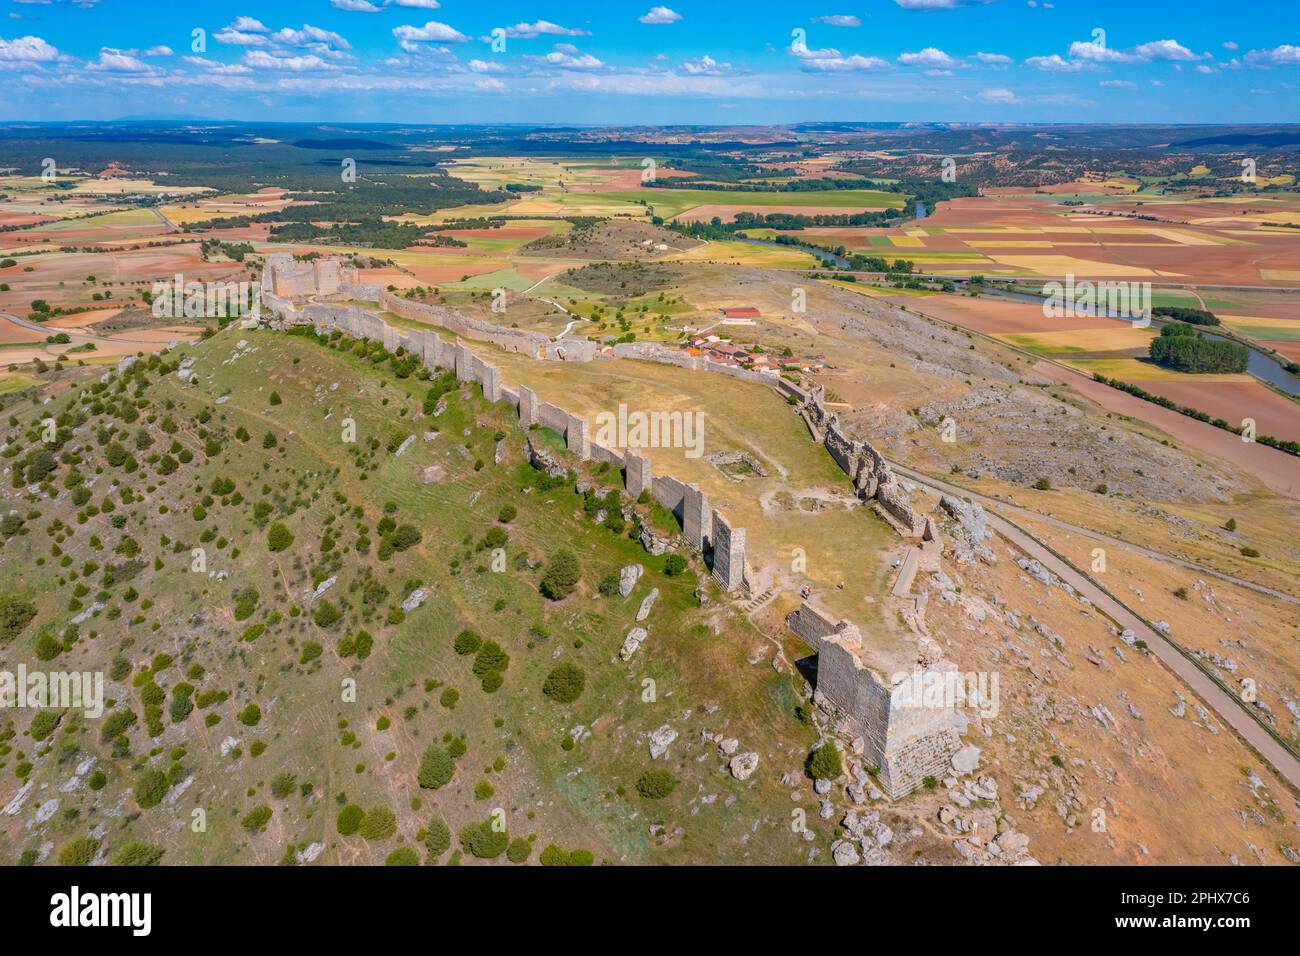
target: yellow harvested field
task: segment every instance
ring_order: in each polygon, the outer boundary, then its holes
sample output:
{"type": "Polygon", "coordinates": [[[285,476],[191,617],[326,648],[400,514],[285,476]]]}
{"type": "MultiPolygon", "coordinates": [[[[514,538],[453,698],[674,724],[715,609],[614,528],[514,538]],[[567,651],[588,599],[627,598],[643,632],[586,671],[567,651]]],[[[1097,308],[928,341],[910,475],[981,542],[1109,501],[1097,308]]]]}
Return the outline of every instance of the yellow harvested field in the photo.
{"type": "Polygon", "coordinates": [[[1233,240],[1203,234],[1171,229],[1148,229],[1142,231],[1171,241],[1181,245],[1213,245],[1234,244],[1233,240]]]}
{"type": "Polygon", "coordinates": [[[193,195],[212,192],[211,188],[198,186],[171,186],[144,179],[107,178],[103,179],[86,179],[79,182],[74,186],[72,192],[94,195],[111,195],[129,193],[174,193],[186,195],[193,195]]]}
{"type": "Polygon", "coordinates": [[[991,259],[1000,264],[1027,270],[1042,275],[1060,275],[1071,274],[1095,277],[1144,276],[1175,275],[1142,267],[1075,258],[1067,256],[1037,255],[1024,256],[992,255],[991,259]]]}
{"type": "MultiPolygon", "coordinates": [[[[998,339],[1029,350],[1051,354],[1064,354],[1072,352],[1111,352],[1131,350],[1145,351],[1151,339],[1155,337],[1156,331],[1150,328],[1141,329],[1116,322],[1115,327],[1078,329],[1038,333],[1009,333],[994,335],[998,339]]],[[[1044,324],[1050,324],[1052,319],[1044,319],[1044,324]]]]}
{"type": "Polygon", "coordinates": [[[790,268],[794,269],[813,268],[818,265],[818,260],[810,254],[795,249],[760,245],[738,241],[716,241],[668,256],[669,260],[687,262],[713,262],[769,268],[790,268]]]}
{"type": "Polygon", "coordinates": [[[607,199],[596,193],[567,193],[553,196],[531,196],[507,206],[510,215],[529,216],[603,216],[644,217],[649,215],[645,208],[635,203],[607,199]]]}
{"type": "Polygon", "coordinates": [[[1217,317],[1228,327],[1244,326],[1263,327],[1285,329],[1300,329],[1300,314],[1295,318],[1267,317],[1260,316],[1230,315],[1216,313],[1217,317]]]}
{"type": "Polygon", "coordinates": [[[1255,379],[1248,374],[1199,374],[1194,376],[1135,359],[1066,359],[1063,363],[1091,375],[1097,373],[1124,381],[1153,381],[1182,382],[1193,380],[1198,383],[1229,382],[1255,383],[1255,379]]]}

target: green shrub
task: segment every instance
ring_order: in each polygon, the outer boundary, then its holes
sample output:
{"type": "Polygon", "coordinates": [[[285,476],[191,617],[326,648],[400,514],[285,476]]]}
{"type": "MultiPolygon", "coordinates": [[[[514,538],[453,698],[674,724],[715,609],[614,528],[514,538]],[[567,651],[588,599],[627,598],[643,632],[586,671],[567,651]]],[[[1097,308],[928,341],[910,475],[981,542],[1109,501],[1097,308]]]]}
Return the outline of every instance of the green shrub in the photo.
{"type": "Polygon", "coordinates": [[[70,841],[61,847],[57,858],[58,866],[88,866],[94,859],[98,852],[100,844],[98,840],[92,837],[85,837],[70,841]]]}
{"type": "Polygon", "coordinates": [[[571,661],[566,660],[555,666],[548,675],[543,684],[543,693],[558,703],[567,704],[576,701],[585,688],[585,673],[581,667],[571,661]]]}
{"type": "Polygon", "coordinates": [[[234,620],[242,621],[250,617],[256,608],[260,597],[258,590],[254,587],[248,586],[237,592],[234,597],[234,620]]]}
{"type": "Polygon", "coordinates": [[[663,573],[668,576],[674,576],[683,573],[687,567],[687,561],[685,557],[679,554],[674,553],[668,555],[665,560],[663,573]]]}
{"type": "Polygon", "coordinates": [[[445,821],[440,817],[436,817],[431,820],[426,831],[425,840],[425,845],[431,857],[436,858],[445,852],[451,846],[451,832],[445,821]]]}
{"type": "Polygon", "coordinates": [[[29,602],[15,598],[5,596],[0,598],[0,644],[6,643],[14,638],[27,626],[37,613],[37,608],[29,602]]]}
{"type": "Polygon", "coordinates": [[[811,777],[816,780],[835,780],[843,774],[841,755],[835,742],[829,740],[811,752],[808,761],[808,771],[811,777]]]}
{"type": "Polygon", "coordinates": [[[109,854],[109,865],[118,866],[158,866],[164,854],[163,848],[141,842],[129,842],[118,847],[109,854]]]}
{"type": "Polygon", "coordinates": [[[268,549],[272,552],[282,552],[292,545],[294,537],[287,527],[283,523],[275,522],[269,526],[267,537],[268,549]]]}
{"type": "Polygon", "coordinates": [[[391,538],[392,547],[399,552],[404,551],[420,542],[422,537],[421,532],[411,524],[404,524],[396,528],[391,538]]]}
{"type": "Polygon", "coordinates": [[[510,841],[506,853],[507,858],[511,863],[520,864],[525,862],[531,854],[532,846],[526,839],[520,838],[516,838],[510,841]]]}
{"type": "Polygon", "coordinates": [[[465,656],[474,653],[479,650],[482,644],[482,638],[476,633],[467,629],[461,631],[455,639],[453,646],[455,651],[458,655],[465,656]]]}
{"type": "Polygon", "coordinates": [[[493,671],[501,671],[507,669],[509,665],[509,656],[497,642],[489,640],[484,642],[477,652],[472,669],[475,676],[481,677],[493,671]]]}
{"type": "Polygon", "coordinates": [[[169,783],[165,774],[155,768],[144,768],[137,777],[134,788],[134,796],[137,803],[142,809],[148,809],[159,804],[169,788],[169,783]]]}
{"type": "Polygon", "coordinates": [[[430,745],[423,753],[417,776],[419,786],[426,789],[438,789],[451,781],[455,772],[454,760],[448,751],[435,745],[430,745]]]}
{"type": "Polygon", "coordinates": [[[546,847],[539,856],[539,862],[544,866],[591,866],[594,862],[594,858],[590,851],[580,849],[567,853],[561,848],[552,844],[546,847]]]}
{"type": "Polygon", "coordinates": [[[356,834],[359,830],[365,814],[361,807],[355,804],[348,804],[339,812],[336,822],[337,832],[341,835],[348,836],[356,834]]]}
{"type": "Polygon", "coordinates": [[[490,819],[482,822],[465,826],[459,832],[460,842],[465,851],[480,859],[494,859],[506,851],[509,843],[509,836],[507,832],[494,830],[490,819]]]}
{"type": "Polygon", "coordinates": [[[256,726],[260,722],[261,716],[260,708],[256,703],[251,703],[237,713],[236,717],[239,722],[250,727],[256,726]]]}
{"type": "Polygon", "coordinates": [[[29,730],[33,740],[42,741],[46,739],[55,731],[63,716],[63,710],[40,710],[32,719],[29,730]]]}
{"type": "Polygon", "coordinates": [[[642,796],[648,799],[661,799],[670,795],[678,782],[668,770],[656,769],[643,772],[636,783],[636,789],[642,796]]]}
{"type": "Polygon", "coordinates": [[[392,851],[385,860],[385,866],[418,866],[420,862],[418,856],[414,850],[409,847],[402,846],[392,851]]]}
{"type": "Polygon", "coordinates": [[[313,617],[314,622],[318,627],[327,628],[338,622],[342,616],[342,612],[331,602],[327,600],[322,600],[317,607],[313,617]]]}
{"type": "Polygon", "coordinates": [[[272,780],[271,787],[271,794],[278,799],[284,799],[290,795],[296,789],[296,774],[286,771],[280,773],[272,780]]]}
{"type": "Polygon", "coordinates": [[[241,826],[250,833],[260,833],[264,831],[274,812],[269,806],[261,805],[252,810],[241,819],[241,826]]]}
{"type": "Polygon", "coordinates": [[[573,592],[579,579],[579,565],[576,556],[570,551],[561,549],[554,554],[548,562],[540,586],[541,593],[549,599],[559,601],[573,592]]]}
{"type": "Polygon", "coordinates": [[[391,809],[383,805],[376,805],[366,812],[365,816],[361,823],[359,832],[362,837],[371,841],[387,839],[395,834],[397,829],[397,823],[395,815],[391,809]]]}

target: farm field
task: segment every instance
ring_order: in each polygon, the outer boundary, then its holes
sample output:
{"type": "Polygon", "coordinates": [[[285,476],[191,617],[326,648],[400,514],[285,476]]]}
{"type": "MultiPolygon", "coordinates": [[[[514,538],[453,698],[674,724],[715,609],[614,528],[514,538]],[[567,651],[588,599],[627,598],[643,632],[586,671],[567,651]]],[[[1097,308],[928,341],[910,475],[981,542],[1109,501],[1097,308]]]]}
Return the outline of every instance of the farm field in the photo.
{"type": "Polygon", "coordinates": [[[854,252],[911,259],[926,271],[1009,276],[1133,278],[1272,287],[1300,287],[1300,231],[1267,227],[1269,215],[1282,222],[1300,211],[1300,195],[1261,201],[1270,212],[1248,213],[1255,205],[1231,204],[1236,216],[1216,215],[1226,210],[1207,201],[1207,208],[1199,209],[1194,201],[1136,207],[1131,214],[1154,215],[1201,213],[1175,222],[1150,222],[1123,216],[1111,196],[1095,196],[1083,206],[1060,205],[1073,195],[997,194],[944,201],[923,220],[883,231],[833,227],[804,229],[796,235],[832,248],[841,245],[854,252]]]}
{"type": "Polygon", "coordinates": [[[739,241],[716,240],[683,252],[673,253],[667,257],[670,261],[683,262],[705,262],[744,265],[767,268],[796,269],[816,268],[820,264],[814,255],[796,248],[760,245],[739,241]]]}
{"type": "Polygon", "coordinates": [[[700,189],[677,189],[660,187],[639,190],[598,194],[606,199],[625,202],[648,202],[664,219],[685,218],[682,214],[695,210],[690,219],[707,219],[720,214],[719,209],[729,211],[729,219],[734,217],[734,211],[772,211],[812,213],[818,211],[842,214],[848,211],[876,210],[902,207],[905,198],[899,194],[868,190],[836,190],[809,192],[742,192],[700,189]]]}
{"type": "MultiPolygon", "coordinates": [[[[11,123],[1,144],[0,219],[0,394],[5,504],[0,509],[0,650],[9,662],[105,673],[106,721],[57,710],[0,715],[0,863],[113,865],[124,844],[170,865],[495,865],[560,864],[1296,863],[1295,808],[1270,732],[1300,748],[1300,672],[1292,647],[1300,610],[1300,459],[1107,384],[1105,378],[1275,439],[1300,441],[1300,406],[1247,374],[1183,374],[1148,360],[1154,329],[1086,313],[1053,319],[1032,296],[1050,278],[1150,280],[1155,304],[1211,311],[1225,333],[1300,358],[1300,209],[1293,127],[1020,123],[1013,116],[1049,105],[1026,91],[989,122],[811,121],[769,126],[602,126],[531,123],[11,123]],[[994,713],[961,709],[962,739],[932,736],[897,759],[928,761],[896,795],[878,738],[931,720],[898,708],[884,725],[855,658],[888,682],[931,665],[1002,680],[994,713]],[[396,329],[431,328],[383,311],[368,286],[495,325],[492,344],[437,326],[438,345],[465,344],[450,371],[382,336],[360,341],[330,325],[347,307],[372,311],[396,329]],[[682,414],[701,438],[641,448],[660,484],[635,495],[602,452],[579,461],[575,415],[595,443],[624,446],[602,426],[619,411],[682,414]],[[262,322],[153,317],[156,282],[265,280],[262,322]],[[724,588],[719,540],[687,540],[673,482],[691,482],[745,539],[724,588]],[[806,601],[843,627],[848,658],[805,643],[787,616],[806,601]],[[522,428],[509,391],[523,386],[568,413],[522,428]],[[829,415],[860,456],[840,466],[819,438],[829,415]],[[660,363],[615,357],[626,342],[680,350],[660,363]],[[1260,186],[1229,175],[1259,135],[1260,186]],[[821,774],[811,751],[830,741],[844,763],[821,774]],[[48,154],[69,171],[51,184],[33,173],[48,154]],[[204,838],[179,822],[202,807],[212,823],[204,838]],[[785,212],[788,233],[737,215],[785,212]],[[828,181],[873,188],[776,190],[828,181]]],[[[414,68],[403,110],[476,108],[492,85],[538,84],[552,65],[577,88],[617,78],[596,13],[509,27],[511,48],[465,66],[389,25],[412,12],[335,3],[334,23],[372,24],[408,65],[445,63],[465,97],[443,102],[414,68]]],[[[1172,84],[1204,72],[1166,62],[1111,62],[1047,77],[962,55],[960,76],[1058,84],[1157,69],[1172,84]]],[[[249,63],[206,95],[266,82],[258,57],[287,55],[295,21],[240,19],[252,39],[211,55],[249,63]]],[[[939,26],[999,13],[992,5],[940,14],[871,10],[858,32],[817,16],[816,44],[875,44],[888,14],[939,26]]],[[[701,89],[745,91],[764,75],[675,57],[635,77],[647,88],[680,71],[701,89]]],[[[312,41],[295,65],[325,64],[341,86],[369,84],[368,47],[328,50],[312,41]]],[[[804,84],[862,83],[812,58],[784,56],[804,84]]],[[[699,28],[696,8],[679,27],[637,22],[656,42],[699,28]]],[[[946,81],[903,60],[880,80],[946,81]]],[[[152,71],[199,60],[143,52],[152,71]]],[[[291,70],[304,102],[316,69],[291,70]]]]}

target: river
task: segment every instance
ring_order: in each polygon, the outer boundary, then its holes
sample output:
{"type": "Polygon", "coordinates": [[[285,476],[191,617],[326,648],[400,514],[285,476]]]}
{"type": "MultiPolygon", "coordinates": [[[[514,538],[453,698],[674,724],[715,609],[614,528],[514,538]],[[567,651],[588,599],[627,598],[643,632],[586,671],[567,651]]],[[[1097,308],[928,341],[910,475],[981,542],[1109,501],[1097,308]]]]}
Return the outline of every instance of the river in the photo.
{"type": "MultiPolygon", "coordinates": [[[[1288,395],[1300,396],[1300,378],[1292,374],[1274,358],[1267,354],[1248,346],[1248,364],[1247,371],[1254,376],[1274,386],[1288,395]]],[[[1044,298],[1026,293],[998,289],[996,292],[986,294],[1015,301],[1041,303],[1044,298]]],[[[1123,322],[1131,322],[1129,317],[1102,311],[1100,316],[1123,322]]],[[[1206,337],[1222,341],[1234,341],[1199,327],[1198,328],[1206,337]]],[[[1153,319],[1152,326],[1158,329],[1165,324],[1161,319],[1153,319]]]]}

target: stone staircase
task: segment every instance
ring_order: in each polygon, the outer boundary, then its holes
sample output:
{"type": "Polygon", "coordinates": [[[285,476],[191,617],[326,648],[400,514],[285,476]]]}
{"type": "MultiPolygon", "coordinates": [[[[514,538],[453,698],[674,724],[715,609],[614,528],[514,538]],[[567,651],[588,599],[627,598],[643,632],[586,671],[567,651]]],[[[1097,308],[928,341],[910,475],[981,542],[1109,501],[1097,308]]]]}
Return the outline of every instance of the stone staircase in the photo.
{"type": "Polygon", "coordinates": [[[773,602],[781,593],[779,588],[774,585],[757,595],[750,595],[746,601],[741,605],[742,610],[746,615],[751,617],[773,602]]]}

